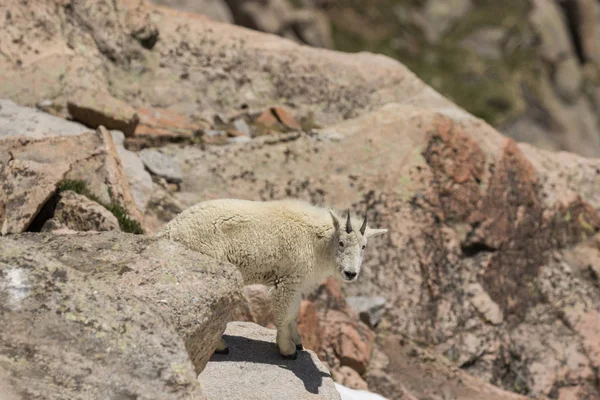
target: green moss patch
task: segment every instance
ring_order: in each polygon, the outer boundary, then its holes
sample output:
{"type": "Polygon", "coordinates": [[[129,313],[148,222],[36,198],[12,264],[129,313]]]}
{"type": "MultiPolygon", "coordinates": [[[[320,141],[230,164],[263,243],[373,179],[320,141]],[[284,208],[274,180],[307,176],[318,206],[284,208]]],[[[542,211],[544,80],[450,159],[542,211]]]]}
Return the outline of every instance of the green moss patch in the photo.
{"type": "Polygon", "coordinates": [[[527,107],[525,96],[538,97],[543,67],[532,39],[535,35],[528,20],[531,4],[518,0],[495,1],[489,0],[480,0],[473,2],[473,8],[457,21],[434,43],[429,42],[424,35],[423,28],[412,14],[423,12],[424,0],[340,0],[327,11],[332,22],[332,30],[336,49],[351,52],[364,50],[383,54],[399,60],[428,84],[463,108],[493,125],[499,126],[522,114],[527,107]],[[464,39],[483,28],[498,28],[506,33],[499,46],[501,55],[496,59],[483,56],[464,46],[464,39]]]}
{"type": "Polygon", "coordinates": [[[58,186],[58,192],[71,191],[82,195],[106,208],[109,211],[116,217],[119,223],[120,229],[124,232],[138,234],[145,234],[139,222],[131,218],[126,209],[121,205],[113,201],[109,204],[104,203],[95,195],[89,189],[87,182],[80,180],[63,180],[58,186]]]}

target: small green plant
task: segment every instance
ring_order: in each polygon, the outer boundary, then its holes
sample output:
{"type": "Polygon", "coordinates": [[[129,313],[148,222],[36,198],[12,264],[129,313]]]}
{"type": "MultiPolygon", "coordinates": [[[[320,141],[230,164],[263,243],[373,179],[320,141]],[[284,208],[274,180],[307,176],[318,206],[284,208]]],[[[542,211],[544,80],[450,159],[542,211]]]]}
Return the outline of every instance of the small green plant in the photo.
{"type": "Polygon", "coordinates": [[[63,180],[58,186],[58,192],[72,191],[84,196],[93,201],[103,206],[115,216],[119,223],[120,229],[124,232],[138,234],[143,234],[144,232],[140,224],[136,220],[132,219],[124,207],[114,201],[109,204],[104,203],[95,195],[89,189],[87,182],[80,180],[63,180]]]}

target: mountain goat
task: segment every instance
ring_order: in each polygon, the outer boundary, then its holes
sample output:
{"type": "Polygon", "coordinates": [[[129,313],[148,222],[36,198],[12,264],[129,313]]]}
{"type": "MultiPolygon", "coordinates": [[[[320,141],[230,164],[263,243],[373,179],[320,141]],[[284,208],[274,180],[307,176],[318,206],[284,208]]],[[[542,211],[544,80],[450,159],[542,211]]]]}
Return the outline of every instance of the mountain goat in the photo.
{"type": "MultiPolygon", "coordinates": [[[[191,249],[237,266],[243,277],[245,284],[264,284],[274,287],[273,306],[277,332],[276,343],[283,358],[296,359],[298,350],[302,349],[302,341],[297,329],[296,321],[302,295],[313,289],[325,278],[337,273],[346,281],[357,280],[368,238],[386,233],[388,229],[372,229],[367,226],[366,215],[359,230],[354,229],[361,222],[351,219],[349,211],[344,223],[341,215],[331,210],[320,208],[298,200],[269,201],[265,202],[231,199],[221,199],[202,202],[187,209],[170,222],[158,236],[179,242],[191,249]]],[[[227,354],[229,350],[222,337],[216,352],[227,354]]]]}

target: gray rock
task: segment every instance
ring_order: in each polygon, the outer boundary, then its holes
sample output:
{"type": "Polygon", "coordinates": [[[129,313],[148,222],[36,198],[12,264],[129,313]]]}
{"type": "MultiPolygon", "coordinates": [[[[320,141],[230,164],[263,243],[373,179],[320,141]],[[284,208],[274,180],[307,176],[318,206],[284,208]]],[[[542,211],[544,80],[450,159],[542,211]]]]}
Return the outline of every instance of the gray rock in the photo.
{"type": "Polygon", "coordinates": [[[153,184],[151,175],[146,170],[143,163],[137,154],[124,148],[124,143],[125,135],[119,131],[114,130],[110,131],[116,146],[117,152],[122,163],[124,171],[128,179],[131,193],[139,210],[144,213],[153,191],[153,184]]]}
{"type": "Polygon", "coordinates": [[[166,6],[180,10],[204,15],[215,21],[230,23],[233,23],[233,18],[230,9],[224,0],[152,0],[153,3],[166,6]]]}
{"type": "Polygon", "coordinates": [[[154,174],[163,177],[168,181],[177,183],[182,181],[183,175],[180,167],[172,157],[157,150],[153,149],[143,149],[139,154],[142,161],[148,170],[154,174]]]}
{"type": "Polygon", "coordinates": [[[240,118],[233,121],[233,125],[236,130],[240,132],[244,133],[244,135],[250,136],[251,132],[250,128],[245,120],[240,118]]]}
{"type": "Polygon", "coordinates": [[[556,90],[560,97],[568,103],[574,103],[581,93],[581,87],[583,79],[582,71],[579,64],[574,57],[567,57],[556,64],[554,76],[554,85],[556,90]]]}
{"type": "Polygon", "coordinates": [[[210,137],[224,137],[228,134],[225,131],[221,130],[204,130],[203,133],[205,136],[210,137]]]}
{"type": "Polygon", "coordinates": [[[456,22],[470,11],[473,7],[472,0],[427,0],[423,8],[423,13],[421,18],[417,18],[416,21],[421,27],[428,41],[434,43],[438,41],[447,30],[451,28],[456,22]]]}
{"type": "MultiPolygon", "coordinates": [[[[63,319],[91,327],[78,338],[49,335],[59,349],[66,349],[73,344],[99,351],[99,369],[93,368],[93,362],[65,356],[63,360],[71,370],[92,368],[91,380],[95,376],[101,382],[106,379],[103,368],[115,371],[115,380],[126,382],[128,375],[137,376],[136,368],[140,368],[140,375],[146,377],[145,371],[158,359],[170,360],[163,372],[157,367],[147,386],[156,389],[155,381],[171,380],[176,389],[182,384],[188,383],[189,359],[197,374],[203,370],[241,297],[242,278],[235,267],[196,253],[173,241],[112,231],[99,233],[79,233],[70,235],[36,234],[30,233],[0,237],[0,266],[15,268],[31,259],[31,264],[50,269],[51,274],[62,276],[62,272],[54,273],[58,269],[73,269],[84,273],[92,288],[108,286],[114,289],[109,300],[97,300],[106,305],[106,310],[89,311],[87,289],[77,292],[79,279],[70,279],[71,273],[67,272],[67,285],[59,287],[65,295],[72,295],[72,300],[63,309],[63,319]],[[164,335],[171,335],[160,321],[164,322],[182,338],[180,342],[160,339],[164,335]],[[160,349],[146,354],[146,335],[151,336],[160,349]],[[114,338],[116,344],[101,346],[105,337],[114,338]],[[125,363],[127,367],[113,369],[111,363],[125,363]],[[181,356],[180,351],[184,344],[189,358],[181,356]],[[125,354],[136,353],[129,365],[125,354]],[[135,327],[136,321],[145,322],[145,326],[135,327]],[[159,322],[151,318],[155,314],[160,315],[159,322]],[[109,367],[103,367],[102,360],[106,361],[109,367]],[[124,342],[117,342],[122,335],[124,342]],[[120,307],[123,312],[115,312],[120,307]]],[[[7,273],[0,271],[0,304],[10,304],[10,292],[16,300],[30,292],[28,286],[6,289],[7,273]]],[[[14,279],[19,285],[29,285],[29,273],[14,279]]],[[[6,354],[3,348],[4,323],[0,335],[0,354],[6,354]]],[[[33,342],[45,337],[43,332],[31,338],[33,342]]],[[[155,395],[141,399],[171,398],[155,395]]],[[[0,315],[0,323],[13,317],[0,315]]],[[[27,330],[23,325],[20,332],[25,338],[27,330]]],[[[4,361],[0,357],[0,371],[4,361]]],[[[94,357],[94,352],[90,351],[89,356],[94,357]]]]}
{"type": "Polygon", "coordinates": [[[386,298],[379,296],[374,297],[364,296],[352,296],[346,298],[348,305],[359,313],[361,320],[369,326],[374,327],[378,324],[383,313],[386,303],[386,298]]]}
{"type": "Polygon", "coordinates": [[[228,138],[228,142],[234,144],[241,144],[250,142],[252,140],[250,137],[246,136],[238,136],[240,137],[236,137],[228,138]]]}
{"type": "Polygon", "coordinates": [[[64,180],[84,180],[90,190],[103,204],[117,203],[124,207],[132,218],[143,224],[143,218],[130,192],[128,180],[124,172],[115,146],[111,136],[103,127],[94,132],[88,132],[75,136],[58,136],[27,140],[16,137],[11,137],[0,140],[0,180],[3,184],[3,188],[0,192],[0,234],[19,233],[29,229],[46,202],[53,196],[59,183],[64,180]]]}
{"type": "Polygon", "coordinates": [[[43,231],[50,230],[52,225],[70,229],[77,231],[120,231],[118,219],[113,214],[100,204],[72,191],[65,191],[60,194],[60,199],[57,204],[54,212],[54,216],[49,225],[44,224],[43,231]]]}
{"type": "MultiPolygon", "coordinates": [[[[44,247],[51,247],[59,243],[42,243],[57,240],[63,245],[68,245],[66,238],[52,235],[31,235],[19,240],[0,238],[0,301],[2,308],[0,315],[0,380],[0,399],[12,392],[13,398],[78,399],[130,399],[202,399],[200,387],[196,380],[196,374],[183,341],[157,308],[146,299],[139,298],[127,288],[110,285],[90,277],[88,272],[77,271],[67,265],[87,261],[70,255],[44,251],[44,247]]],[[[124,271],[128,271],[126,262],[117,267],[124,271]]],[[[110,272],[109,264],[97,268],[110,272]]],[[[126,258],[132,258],[132,254],[124,253],[126,258]]],[[[127,240],[127,236],[114,237],[127,240]]]]}
{"type": "Polygon", "coordinates": [[[502,42],[506,36],[506,31],[504,28],[496,27],[486,27],[473,32],[464,39],[460,44],[464,47],[472,50],[480,56],[496,60],[502,58],[502,42]]]}
{"type": "Polygon", "coordinates": [[[545,61],[553,63],[556,62],[566,54],[574,54],[573,46],[569,34],[566,21],[557,2],[550,2],[543,0],[532,0],[533,7],[530,16],[530,22],[540,39],[540,51],[545,61]]]}
{"type": "Polygon", "coordinates": [[[239,399],[255,400],[264,399],[292,399],[296,400],[313,399],[340,399],[340,395],[335,388],[331,375],[311,350],[299,351],[297,360],[283,360],[278,353],[275,343],[276,331],[248,322],[232,322],[227,325],[225,336],[230,351],[228,355],[214,355],[198,378],[205,394],[212,400],[239,399]]]}
{"type": "Polygon", "coordinates": [[[91,130],[89,128],[79,123],[66,120],[43,112],[34,108],[20,106],[12,101],[4,99],[0,99],[0,139],[13,136],[23,136],[35,138],[41,138],[55,136],[68,136],[77,135],[91,130]]]}

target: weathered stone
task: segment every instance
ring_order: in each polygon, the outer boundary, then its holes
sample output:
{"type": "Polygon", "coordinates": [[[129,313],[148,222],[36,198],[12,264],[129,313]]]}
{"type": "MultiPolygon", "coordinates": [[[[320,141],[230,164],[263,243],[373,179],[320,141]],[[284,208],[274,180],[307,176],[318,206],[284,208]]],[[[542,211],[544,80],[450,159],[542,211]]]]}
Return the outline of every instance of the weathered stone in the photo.
{"type": "Polygon", "coordinates": [[[301,128],[300,124],[294,118],[289,111],[282,107],[276,106],[271,108],[271,111],[282,124],[289,129],[300,130],[301,128]]]}
{"type": "Polygon", "coordinates": [[[168,155],[160,151],[153,149],[144,149],[139,154],[142,161],[148,170],[155,175],[161,176],[170,182],[181,182],[182,178],[182,174],[181,169],[175,160],[168,155]]]}
{"type": "Polygon", "coordinates": [[[237,119],[233,121],[233,126],[237,131],[242,133],[243,135],[250,136],[251,134],[250,128],[247,123],[244,119],[237,119]]]}
{"type": "Polygon", "coordinates": [[[84,196],[71,191],[65,191],[60,193],[60,198],[54,211],[53,220],[61,226],[76,231],[120,231],[119,223],[116,217],[109,211],[101,205],[91,200],[84,196]]]}
{"type": "MultiPolygon", "coordinates": [[[[2,305],[0,339],[0,376],[6,373],[2,386],[6,385],[20,398],[87,399],[91,397],[116,398],[124,397],[178,399],[202,398],[195,371],[183,341],[167,321],[166,316],[147,299],[141,299],[125,286],[118,287],[92,278],[84,266],[78,271],[68,265],[81,263],[89,265],[89,258],[73,258],[71,253],[54,253],[44,248],[48,241],[69,247],[69,240],[74,237],[29,235],[9,239],[0,237],[0,301],[2,305]]],[[[113,236],[119,243],[128,242],[133,236],[113,236]]],[[[118,268],[126,275],[130,264],[125,260],[118,268]]],[[[118,257],[135,258],[136,254],[120,252],[118,257]]],[[[80,244],[87,246],[87,238],[80,238],[80,244]]],[[[98,265],[100,272],[109,264],[98,265]]],[[[111,246],[116,243],[109,240],[103,243],[111,246]]],[[[138,237],[132,240],[149,241],[138,237]]],[[[2,388],[2,396],[8,393],[2,388]]]]}
{"type": "Polygon", "coordinates": [[[119,131],[111,131],[114,142],[125,173],[127,176],[131,193],[140,212],[144,213],[152,195],[153,191],[153,184],[151,175],[146,170],[143,163],[135,152],[125,149],[124,144],[125,138],[123,133],[119,131]]]}
{"type": "MultiPolygon", "coordinates": [[[[350,367],[346,366],[341,366],[336,370],[332,372],[335,381],[349,388],[357,390],[363,390],[363,391],[368,389],[368,385],[358,373],[357,371],[350,367]]],[[[342,400],[344,399],[342,396],[342,400]]]]}
{"type": "Polygon", "coordinates": [[[555,2],[547,2],[543,0],[533,0],[533,6],[532,11],[529,17],[533,28],[537,31],[541,41],[541,45],[540,49],[545,59],[553,63],[557,62],[560,58],[566,54],[573,54],[573,46],[570,40],[568,31],[566,28],[566,21],[560,10],[560,6],[555,2]]]}
{"type": "Polygon", "coordinates": [[[446,31],[451,28],[454,23],[466,14],[473,7],[472,0],[453,0],[449,1],[443,0],[427,0],[423,8],[423,15],[422,19],[417,20],[421,27],[428,41],[432,43],[437,42],[446,31]]]}
{"type": "Polygon", "coordinates": [[[77,93],[70,98],[67,104],[70,115],[77,121],[87,126],[95,129],[102,126],[108,129],[121,131],[127,136],[133,136],[139,121],[139,118],[134,109],[126,103],[115,98],[108,94],[97,91],[92,92],[87,91],[77,93]]]}
{"type": "Polygon", "coordinates": [[[486,321],[496,325],[502,323],[503,319],[503,314],[499,307],[490,297],[487,292],[483,289],[479,283],[474,283],[469,286],[466,293],[470,296],[469,300],[486,321]]]}
{"type": "MultiPolygon", "coordinates": [[[[0,173],[2,185],[0,193],[0,215],[1,229],[0,234],[5,235],[11,233],[23,232],[28,229],[44,205],[56,192],[58,182],[62,181],[69,170],[69,163],[54,163],[50,169],[46,164],[28,160],[15,159],[7,163],[0,163],[0,173]]],[[[0,143],[3,148],[0,152],[1,153],[7,148],[2,145],[7,143],[0,143]]]]}
{"type": "Polygon", "coordinates": [[[586,62],[593,62],[600,67],[600,5],[597,1],[591,0],[570,0],[571,3],[575,3],[574,24],[578,32],[583,57],[586,62]]]}
{"type": "Polygon", "coordinates": [[[254,122],[258,125],[264,128],[269,128],[276,131],[295,130],[301,130],[302,128],[300,124],[295,119],[290,112],[283,108],[278,106],[274,106],[264,111],[254,122]]]}
{"type": "Polygon", "coordinates": [[[178,214],[182,212],[185,208],[181,201],[176,198],[161,182],[153,182],[152,188],[153,188],[151,196],[147,206],[146,212],[144,216],[145,220],[145,229],[147,234],[155,234],[159,232],[164,225],[166,223],[174,218],[178,214]]]}
{"type": "Polygon", "coordinates": [[[151,140],[170,140],[184,138],[191,138],[195,132],[208,128],[208,123],[197,123],[192,121],[186,116],[170,110],[154,108],[142,108],[138,110],[140,122],[135,131],[135,136],[151,140]]]}
{"type": "MultiPolygon", "coordinates": [[[[333,352],[339,360],[341,366],[347,366],[362,374],[366,372],[371,354],[375,334],[371,331],[362,327],[346,314],[335,310],[327,310],[326,324],[323,324],[324,334],[328,341],[333,352]]],[[[325,349],[326,352],[330,349],[325,349]]]]}
{"type": "Polygon", "coordinates": [[[91,131],[85,126],[75,122],[68,121],[40,111],[34,108],[20,106],[10,100],[0,99],[0,139],[13,136],[22,136],[36,139],[53,136],[66,136],[77,135],[84,132],[91,131]]]}
{"type": "Polygon", "coordinates": [[[504,28],[496,27],[491,28],[482,28],[473,32],[461,42],[462,46],[472,50],[481,56],[496,60],[502,58],[502,46],[507,33],[504,28]]]}
{"type": "Polygon", "coordinates": [[[373,297],[363,296],[351,296],[345,299],[349,306],[357,312],[364,323],[372,327],[376,326],[381,318],[381,314],[383,313],[386,302],[385,298],[378,296],[373,297]]]}
{"type": "Polygon", "coordinates": [[[250,322],[230,322],[224,336],[230,351],[228,355],[215,354],[199,377],[202,389],[208,398],[218,400],[241,398],[254,400],[269,398],[320,399],[340,399],[330,374],[312,351],[306,350],[299,352],[297,360],[281,360],[275,345],[275,330],[270,330],[250,322]]]}
{"type": "Polygon", "coordinates": [[[470,400],[488,399],[493,400],[525,400],[530,398],[503,390],[480,379],[472,376],[462,369],[455,367],[439,355],[424,349],[403,337],[392,335],[381,339],[373,358],[374,368],[367,373],[367,382],[371,390],[384,388],[390,399],[437,399],[452,398],[470,400]],[[427,375],[427,379],[421,378],[427,375]]]}
{"type": "Polygon", "coordinates": [[[319,318],[319,311],[316,304],[314,302],[306,300],[302,300],[298,316],[297,324],[298,330],[302,337],[302,343],[305,348],[312,350],[320,354],[324,344],[323,339],[324,341],[322,323],[319,318]]]}
{"type": "MultiPolygon", "coordinates": [[[[122,169],[121,163],[111,136],[104,128],[95,131],[75,136],[51,137],[40,139],[28,139],[13,137],[0,141],[0,164],[3,186],[3,190],[0,194],[0,202],[4,204],[5,215],[0,214],[2,225],[2,234],[22,232],[28,229],[44,205],[55,192],[59,183],[64,180],[81,180],[86,182],[91,192],[106,204],[117,203],[124,207],[133,219],[142,222],[143,219],[131,195],[128,181],[122,169]]],[[[41,226],[32,229],[40,230],[41,226]]]]}
{"type": "Polygon", "coordinates": [[[251,138],[247,136],[236,136],[238,137],[234,137],[228,138],[228,143],[237,144],[242,144],[247,143],[251,141],[251,138]]]}
{"type": "Polygon", "coordinates": [[[555,72],[554,73],[554,82],[558,93],[567,103],[574,103],[581,92],[582,79],[582,74],[580,66],[574,57],[568,57],[557,63],[555,72]]]}
{"type": "Polygon", "coordinates": [[[315,47],[328,48],[334,49],[334,44],[333,35],[329,20],[325,12],[312,8],[310,9],[300,9],[292,10],[287,16],[285,26],[296,35],[300,42],[308,44],[315,47]]]}
{"type": "Polygon", "coordinates": [[[1,238],[2,248],[15,249],[1,254],[16,259],[27,259],[27,254],[59,260],[63,267],[72,268],[85,273],[86,278],[92,281],[97,280],[131,295],[148,305],[173,327],[181,337],[197,374],[203,370],[229,320],[232,311],[239,301],[242,279],[236,268],[228,264],[223,264],[185,248],[175,242],[116,232],[105,232],[93,234],[81,233],[74,235],[26,234],[8,236],[1,238]]]}
{"type": "Polygon", "coordinates": [[[159,38],[160,33],[158,27],[153,21],[150,15],[141,13],[128,13],[125,23],[129,30],[131,36],[140,43],[140,45],[149,50],[152,50],[159,38]]]}
{"type": "Polygon", "coordinates": [[[201,14],[206,16],[215,21],[230,23],[233,23],[233,18],[230,9],[224,0],[151,0],[156,4],[170,7],[187,12],[201,14]]]}

